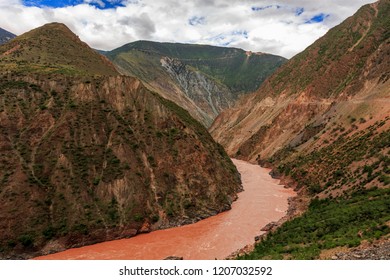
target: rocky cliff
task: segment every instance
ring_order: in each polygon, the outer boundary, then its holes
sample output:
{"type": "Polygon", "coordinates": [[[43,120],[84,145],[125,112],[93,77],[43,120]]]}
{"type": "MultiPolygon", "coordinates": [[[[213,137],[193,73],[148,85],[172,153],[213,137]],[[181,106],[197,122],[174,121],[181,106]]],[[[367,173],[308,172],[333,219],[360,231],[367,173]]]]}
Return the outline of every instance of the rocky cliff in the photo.
{"type": "Polygon", "coordinates": [[[192,118],[187,112],[171,102],[150,91],[137,79],[119,75],[108,61],[84,44],[63,24],[49,24],[23,35],[0,47],[0,258],[23,258],[117,238],[129,237],[141,232],[193,222],[228,209],[241,188],[239,174],[221,146],[215,143],[204,127],[192,118]]]}
{"type": "Polygon", "coordinates": [[[163,57],[161,60],[162,67],[167,71],[173,80],[177,83],[181,90],[185,95],[190,100],[198,107],[198,112],[202,115],[205,120],[206,124],[210,125],[212,121],[223,109],[231,107],[232,104],[235,99],[234,94],[225,85],[210,77],[200,71],[182,63],[180,60],[163,57]]]}

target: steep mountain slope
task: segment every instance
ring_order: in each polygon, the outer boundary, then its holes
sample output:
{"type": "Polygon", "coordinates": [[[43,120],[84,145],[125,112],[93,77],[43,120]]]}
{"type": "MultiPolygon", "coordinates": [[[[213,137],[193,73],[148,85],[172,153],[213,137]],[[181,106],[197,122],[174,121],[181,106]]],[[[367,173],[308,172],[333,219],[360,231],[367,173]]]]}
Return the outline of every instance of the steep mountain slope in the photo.
{"type": "Polygon", "coordinates": [[[390,237],[390,204],[389,195],[390,173],[389,166],[390,128],[390,17],[390,0],[382,0],[373,4],[364,6],[354,15],[330,31],[303,52],[294,57],[265,82],[254,94],[243,98],[238,106],[222,113],[214,123],[210,130],[212,134],[232,155],[274,167],[272,174],[297,190],[304,197],[311,201],[306,213],[286,223],[259,243],[254,252],[243,258],[290,258],[307,259],[327,256],[331,258],[331,253],[357,246],[369,246],[390,237]]]}
{"type": "Polygon", "coordinates": [[[297,148],[303,146],[307,151],[309,145],[314,148],[314,144],[323,145],[324,140],[332,141],[330,132],[333,122],[347,130],[351,127],[351,119],[364,120],[368,122],[363,127],[382,119],[389,114],[388,98],[389,94],[389,41],[388,1],[361,8],[357,14],[331,30],[303,52],[294,57],[266,81],[256,93],[243,98],[238,106],[221,114],[210,129],[212,134],[227,150],[232,155],[238,155],[254,161],[258,156],[265,158],[272,156],[277,151],[286,146],[297,148]],[[320,136],[324,131],[328,131],[319,139],[313,139],[314,135],[320,136]]]}
{"type": "Polygon", "coordinates": [[[0,29],[0,45],[3,44],[16,37],[16,35],[5,30],[1,28],[0,29]]]}
{"type": "Polygon", "coordinates": [[[246,52],[240,49],[216,47],[212,46],[170,43],[161,43],[145,41],[138,41],[123,46],[105,54],[118,68],[121,73],[138,77],[154,90],[188,110],[190,114],[207,126],[209,126],[216,116],[224,109],[229,108],[240,95],[254,90],[272,73],[282,64],[286,61],[284,58],[267,54],[246,52]]]}
{"type": "Polygon", "coordinates": [[[206,130],[185,111],[173,103],[146,89],[138,79],[118,75],[111,63],[81,42],[65,25],[52,23],[31,31],[0,47],[0,258],[23,258],[106,240],[132,236],[140,232],[192,222],[230,208],[231,203],[241,189],[239,174],[221,146],[215,143],[206,130]]]}

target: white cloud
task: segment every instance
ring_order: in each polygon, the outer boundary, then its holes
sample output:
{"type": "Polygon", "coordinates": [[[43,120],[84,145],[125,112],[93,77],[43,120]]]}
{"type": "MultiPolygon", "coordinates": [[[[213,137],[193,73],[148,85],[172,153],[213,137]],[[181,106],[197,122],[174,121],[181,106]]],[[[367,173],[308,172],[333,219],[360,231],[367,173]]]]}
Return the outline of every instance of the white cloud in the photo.
{"type": "Polygon", "coordinates": [[[120,2],[125,6],[114,9],[99,9],[86,3],[105,4],[100,0],[84,0],[84,4],[62,8],[48,8],[24,7],[19,0],[0,0],[0,27],[17,34],[23,33],[31,29],[53,21],[65,23],[86,42],[95,48],[109,50],[129,42],[142,39],[160,41],[197,43],[219,45],[226,45],[243,48],[247,50],[267,52],[284,56],[288,58],[301,51],[330,29],[355,12],[362,5],[372,2],[374,0],[297,0],[293,1],[285,0],[274,1],[268,0],[234,0],[230,1],[220,0],[195,0],[191,1],[169,0],[164,1],[152,0],[110,0],[111,4],[120,2]],[[304,24],[308,21],[323,13],[323,21],[316,23],[304,24]]]}

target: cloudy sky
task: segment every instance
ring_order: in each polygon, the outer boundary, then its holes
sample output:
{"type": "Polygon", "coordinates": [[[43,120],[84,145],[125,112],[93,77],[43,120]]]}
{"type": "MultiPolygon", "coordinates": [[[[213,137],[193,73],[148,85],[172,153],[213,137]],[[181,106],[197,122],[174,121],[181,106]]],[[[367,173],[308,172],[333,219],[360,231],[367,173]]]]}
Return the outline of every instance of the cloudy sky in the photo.
{"type": "Polygon", "coordinates": [[[266,52],[280,55],[289,58],[307,47],[331,28],[356,12],[359,7],[365,4],[375,2],[372,0],[261,0],[119,0],[0,0],[0,27],[18,35],[49,22],[63,22],[84,41],[94,48],[105,50],[110,50],[136,40],[149,40],[167,42],[198,43],[242,48],[246,50],[266,52]]]}

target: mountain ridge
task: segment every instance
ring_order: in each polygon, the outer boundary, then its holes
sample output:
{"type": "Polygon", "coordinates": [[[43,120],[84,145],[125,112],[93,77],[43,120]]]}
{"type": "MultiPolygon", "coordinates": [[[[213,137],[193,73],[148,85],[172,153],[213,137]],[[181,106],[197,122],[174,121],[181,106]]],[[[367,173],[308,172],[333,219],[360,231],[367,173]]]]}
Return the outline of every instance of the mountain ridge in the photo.
{"type": "Polygon", "coordinates": [[[257,54],[236,48],[229,48],[204,45],[172,43],[163,43],[148,41],[137,41],[120,47],[105,54],[117,67],[122,74],[138,77],[149,87],[163,96],[173,101],[189,111],[191,115],[208,127],[214,119],[223,109],[231,107],[235,100],[241,95],[255,88],[271,73],[278,67],[285,62],[284,58],[267,54],[257,54]],[[209,88],[213,88],[213,94],[210,94],[209,88]],[[185,86],[182,81],[188,81],[185,86]]]}

